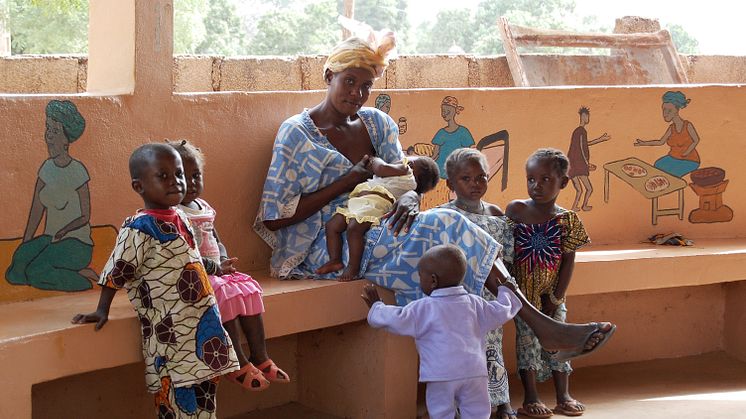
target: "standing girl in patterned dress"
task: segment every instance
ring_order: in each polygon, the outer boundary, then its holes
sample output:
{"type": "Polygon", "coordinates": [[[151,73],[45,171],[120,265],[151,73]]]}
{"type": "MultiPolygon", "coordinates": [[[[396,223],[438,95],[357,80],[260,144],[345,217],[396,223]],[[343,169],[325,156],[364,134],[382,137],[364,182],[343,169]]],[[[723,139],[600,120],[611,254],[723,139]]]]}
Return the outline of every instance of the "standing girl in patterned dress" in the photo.
{"type": "Polygon", "coordinates": [[[233,265],[238,258],[230,258],[214,227],[216,212],[207,202],[199,197],[203,190],[203,178],[204,156],[200,150],[185,140],[178,143],[170,143],[182,157],[187,187],[186,194],[179,207],[187,216],[195,232],[195,238],[216,297],[223,325],[234,343],[241,369],[225,377],[252,391],[264,390],[272,382],[287,383],[291,380],[286,373],[277,367],[267,354],[262,314],[264,310],[261,285],[250,276],[237,271],[233,265]],[[250,350],[248,358],[241,348],[240,329],[245,334],[250,350]]]}
{"type": "MultiPolygon", "coordinates": [[[[512,273],[529,302],[556,320],[564,322],[566,318],[565,295],[571,279],[576,250],[590,241],[577,214],[555,205],[559,192],[568,185],[568,159],[561,151],[553,149],[539,149],[528,158],[526,165],[527,184],[529,199],[512,201],[506,208],[506,214],[514,223],[515,253],[512,268],[512,273]]],[[[569,416],[580,416],[585,412],[585,406],[571,397],[569,391],[569,375],[572,370],[568,361],[560,362],[543,350],[531,328],[516,316],[518,369],[524,389],[524,402],[518,412],[529,417],[542,418],[550,417],[554,413],[540,400],[536,385],[536,381],[545,381],[551,375],[554,379],[557,404],[553,412],[569,416]]]]}
{"type": "MultiPolygon", "coordinates": [[[[508,222],[499,206],[481,200],[487,191],[489,166],[486,157],[478,150],[471,148],[461,148],[450,154],[445,163],[445,169],[447,173],[447,187],[457,195],[455,199],[438,207],[455,210],[463,215],[486,232],[502,245],[502,258],[508,264],[513,262],[513,234],[508,222]]],[[[516,414],[511,405],[510,400],[507,371],[504,364],[502,350],[503,328],[500,327],[487,333],[484,340],[486,351],[488,375],[488,390],[491,406],[498,419],[516,419],[516,414]]],[[[487,300],[496,300],[495,296],[484,288],[481,296],[487,300]]]]}

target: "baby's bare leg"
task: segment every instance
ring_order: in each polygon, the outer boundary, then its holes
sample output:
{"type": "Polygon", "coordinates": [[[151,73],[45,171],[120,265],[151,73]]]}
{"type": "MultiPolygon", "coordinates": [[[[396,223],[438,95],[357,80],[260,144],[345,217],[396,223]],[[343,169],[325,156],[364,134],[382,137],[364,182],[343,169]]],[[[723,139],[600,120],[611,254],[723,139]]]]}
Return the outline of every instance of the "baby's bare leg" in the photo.
{"type": "Polygon", "coordinates": [[[347,235],[349,251],[349,259],[348,264],[341,277],[340,276],[340,281],[349,281],[358,278],[360,266],[365,244],[365,233],[369,230],[371,223],[369,222],[359,223],[355,220],[350,220],[347,230],[347,235]]]}
{"type": "Polygon", "coordinates": [[[345,267],[342,262],[342,250],[343,245],[341,236],[348,227],[345,217],[341,214],[337,213],[326,223],[326,231],[327,247],[330,259],[328,262],[316,270],[316,274],[326,274],[338,271],[345,267]]]}

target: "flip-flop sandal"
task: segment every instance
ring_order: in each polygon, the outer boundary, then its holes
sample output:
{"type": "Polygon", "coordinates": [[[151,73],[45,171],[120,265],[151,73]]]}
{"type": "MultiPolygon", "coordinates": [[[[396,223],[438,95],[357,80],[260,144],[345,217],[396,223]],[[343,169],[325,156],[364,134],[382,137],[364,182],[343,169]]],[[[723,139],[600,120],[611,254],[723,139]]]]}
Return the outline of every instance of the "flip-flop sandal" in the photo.
{"type": "Polygon", "coordinates": [[[249,363],[237,371],[226,374],[226,378],[250,391],[261,391],[266,389],[270,385],[270,381],[266,378],[264,374],[251,363],[249,363]]]}
{"type": "Polygon", "coordinates": [[[282,370],[278,368],[274,362],[270,359],[261,364],[256,367],[264,374],[264,375],[268,380],[272,382],[283,383],[289,383],[290,379],[289,375],[282,370]]]}
{"type": "Polygon", "coordinates": [[[545,409],[549,410],[545,404],[541,402],[535,402],[529,403],[523,405],[522,407],[518,408],[517,413],[521,415],[533,418],[548,418],[554,415],[551,411],[547,413],[543,414],[537,413],[531,413],[528,409],[532,408],[541,407],[545,408],[545,409]]]}
{"type": "Polygon", "coordinates": [[[496,413],[498,419],[505,419],[507,416],[507,419],[512,419],[517,418],[518,412],[515,410],[511,410],[513,411],[508,411],[496,413]]]}
{"type": "Polygon", "coordinates": [[[553,410],[555,413],[560,414],[567,416],[580,416],[584,414],[585,410],[579,410],[570,408],[568,407],[573,406],[578,407],[576,406],[582,405],[576,400],[569,400],[557,405],[553,410]]]}
{"type": "Polygon", "coordinates": [[[591,349],[587,350],[583,347],[577,349],[567,350],[562,350],[550,352],[549,353],[551,359],[559,361],[565,361],[574,358],[587,355],[599,349],[607,343],[616,331],[616,325],[612,324],[610,329],[604,333],[601,329],[601,323],[590,323],[594,326],[594,330],[587,335],[584,344],[596,333],[600,333],[604,334],[604,338],[591,349]]]}

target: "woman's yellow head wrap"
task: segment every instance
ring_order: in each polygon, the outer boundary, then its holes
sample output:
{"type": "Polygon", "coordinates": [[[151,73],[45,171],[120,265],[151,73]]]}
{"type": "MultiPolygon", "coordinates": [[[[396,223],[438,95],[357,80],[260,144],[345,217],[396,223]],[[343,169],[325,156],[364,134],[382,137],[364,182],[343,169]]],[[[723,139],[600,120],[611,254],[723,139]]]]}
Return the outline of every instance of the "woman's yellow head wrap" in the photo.
{"type": "Polygon", "coordinates": [[[388,64],[389,56],[393,51],[396,45],[395,34],[391,31],[383,31],[375,36],[369,36],[367,40],[354,36],[347,39],[334,47],[327,60],[324,66],[324,75],[328,69],[335,73],[343,71],[349,68],[362,68],[368,70],[377,78],[381,76],[388,64]]]}

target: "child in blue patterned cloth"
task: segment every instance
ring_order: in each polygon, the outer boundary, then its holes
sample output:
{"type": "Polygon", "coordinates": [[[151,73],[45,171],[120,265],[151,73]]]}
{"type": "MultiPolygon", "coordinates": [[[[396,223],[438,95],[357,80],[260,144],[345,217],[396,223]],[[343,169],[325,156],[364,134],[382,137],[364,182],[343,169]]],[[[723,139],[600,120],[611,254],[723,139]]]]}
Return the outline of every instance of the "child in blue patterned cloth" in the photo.
{"type": "Polygon", "coordinates": [[[334,215],[326,224],[326,239],[330,260],[315,271],[319,274],[327,274],[345,268],[340,278],[341,282],[356,279],[359,274],[362,256],[365,243],[365,234],[372,226],[380,224],[381,218],[391,211],[396,200],[405,193],[413,190],[421,195],[435,187],[439,179],[439,168],[433,159],[423,156],[411,156],[391,165],[378,157],[372,157],[368,159],[367,169],[373,173],[373,178],[356,186],[349,196],[347,207],[339,207],[334,215]],[[349,259],[346,269],[342,260],[343,243],[341,235],[346,231],[347,233],[349,252],[349,259]]]}
{"type": "Polygon", "coordinates": [[[232,343],[223,327],[214,295],[187,219],[175,207],[181,203],[186,191],[182,161],[176,150],[168,144],[145,144],[134,151],[129,160],[132,188],[143,198],[144,208],[126,219],[118,235],[115,247],[100,277],[101,293],[97,311],[87,314],[78,314],[72,319],[73,323],[96,323],[95,330],[99,330],[107,321],[111,303],[118,289],[125,288],[140,321],[148,391],[154,394],[158,418],[216,418],[216,395],[218,377],[240,368],[232,343]]]}
{"type": "MultiPolygon", "coordinates": [[[[489,167],[486,156],[474,148],[462,148],[455,151],[446,159],[447,185],[455,194],[456,198],[438,207],[457,211],[486,232],[502,246],[502,259],[507,265],[513,262],[513,235],[512,228],[499,206],[482,200],[488,188],[488,179],[489,167]]],[[[486,333],[484,341],[488,376],[487,386],[492,409],[497,419],[516,419],[516,412],[511,407],[507,373],[502,352],[503,330],[502,326],[486,333]]],[[[490,302],[497,298],[484,287],[482,297],[490,302]]]]}
{"type": "MultiPolygon", "coordinates": [[[[511,269],[520,289],[530,303],[555,320],[564,322],[566,318],[565,295],[571,279],[576,250],[588,243],[589,239],[581,221],[574,211],[564,209],[555,204],[558,195],[568,184],[568,159],[561,151],[553,149],[539,149],[529,157],[526,163],[527,184],[529,199],[515,200],[506,207],[506,214],[514,224],[515,252],[511,269]]],[[[554,380],[557,402],[553,412],[569,416],[580,416],[585,412],[585,406],[572,398],[569,392],[569,375],[572,370],[568,361],[558,361],[550,354],[543,350],[531,328],[519,318],[516,318],[516,347],[519,373],[524,390],[524,402],[518,413],[537,418],[551,417],[553,413],[540,399],[536,386],[537,381],[545,381],[551,375],[554,380]]]]}

